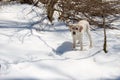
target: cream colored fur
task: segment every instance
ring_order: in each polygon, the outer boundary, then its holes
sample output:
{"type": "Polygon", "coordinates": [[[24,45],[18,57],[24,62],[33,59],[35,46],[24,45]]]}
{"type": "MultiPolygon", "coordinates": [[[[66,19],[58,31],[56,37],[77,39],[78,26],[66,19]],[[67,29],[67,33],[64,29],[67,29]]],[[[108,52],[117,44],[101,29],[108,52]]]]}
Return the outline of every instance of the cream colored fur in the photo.
{"type": "Polygon", "coordinates": [[[77,43],[77,40],[80,44],[80,50],[83,50],[83,34],[86,32],[88,36],[90,44],[89,46],[91,49],[92,45],[93,47],[92,40],[90,32],[90,26],[89,22],[85,20],[82,20],[78,22],[79,23],[69,25],[69,28],[72,34],[73,42],[73,48],[75,48],[77,43]]]}

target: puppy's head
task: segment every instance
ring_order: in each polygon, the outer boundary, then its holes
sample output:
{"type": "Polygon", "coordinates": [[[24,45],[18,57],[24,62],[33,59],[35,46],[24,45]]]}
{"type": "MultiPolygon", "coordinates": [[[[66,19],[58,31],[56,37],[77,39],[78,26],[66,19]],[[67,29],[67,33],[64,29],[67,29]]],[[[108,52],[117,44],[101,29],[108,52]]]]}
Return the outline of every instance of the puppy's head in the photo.
{"type": "Polygon", "coordinates": [[[78,31],[79,30],[79,26],[74,24],[73,24],[69,25],[70,32],[71,31],[78,31]]]}
{"type": "Polygon", "coordinates": [[[69,24],[69,28],[73,35],[75,35],[79,30],[79,26],[75,24],[71,24],[70,26],[69,24]]]}

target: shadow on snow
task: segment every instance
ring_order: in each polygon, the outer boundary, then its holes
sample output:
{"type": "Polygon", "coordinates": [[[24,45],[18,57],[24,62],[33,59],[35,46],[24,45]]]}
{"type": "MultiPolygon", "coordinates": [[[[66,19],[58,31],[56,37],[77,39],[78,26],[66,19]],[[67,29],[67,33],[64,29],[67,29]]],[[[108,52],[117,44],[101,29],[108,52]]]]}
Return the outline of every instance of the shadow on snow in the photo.
{"type": "Polygon", "coordinates": [[[66,52],[71,51],[72,51],[72,43],[70,42],[65,42],[61,44],[56,50],[57,55],[61,55],[66,52]]]}

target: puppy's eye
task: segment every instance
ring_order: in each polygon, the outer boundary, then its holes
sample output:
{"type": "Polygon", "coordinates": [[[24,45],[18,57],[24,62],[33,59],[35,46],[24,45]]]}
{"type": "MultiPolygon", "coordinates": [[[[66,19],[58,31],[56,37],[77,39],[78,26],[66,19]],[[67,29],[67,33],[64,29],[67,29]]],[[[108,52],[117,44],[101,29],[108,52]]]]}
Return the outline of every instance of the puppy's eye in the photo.
{"type": "Polygon", "coordinates": [[[72,29],[74,30],[76,28],[73,27],[72,29]]]}

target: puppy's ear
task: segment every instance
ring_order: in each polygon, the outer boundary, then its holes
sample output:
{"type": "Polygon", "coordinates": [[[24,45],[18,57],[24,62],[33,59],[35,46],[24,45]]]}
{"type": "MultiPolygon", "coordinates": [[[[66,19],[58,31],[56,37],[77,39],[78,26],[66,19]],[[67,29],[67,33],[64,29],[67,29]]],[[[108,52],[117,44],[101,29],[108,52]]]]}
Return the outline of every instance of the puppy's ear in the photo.
{"type": "Polygon", "coordinates": [[[74,25],[70,25],[68,26],[70,31],[72,30],[72,26],[74,25]]]}
{"type": "Polygon", "coordinates": [[[79,31],[80,33],[83,29],[83,27],[81,26],[79,26],[79,31]]]}

